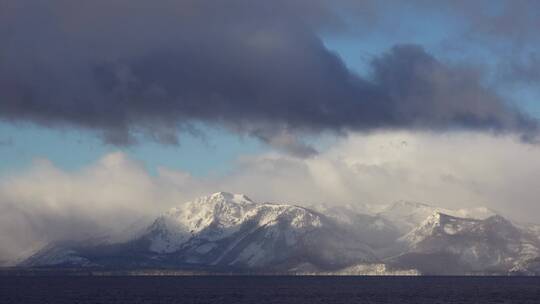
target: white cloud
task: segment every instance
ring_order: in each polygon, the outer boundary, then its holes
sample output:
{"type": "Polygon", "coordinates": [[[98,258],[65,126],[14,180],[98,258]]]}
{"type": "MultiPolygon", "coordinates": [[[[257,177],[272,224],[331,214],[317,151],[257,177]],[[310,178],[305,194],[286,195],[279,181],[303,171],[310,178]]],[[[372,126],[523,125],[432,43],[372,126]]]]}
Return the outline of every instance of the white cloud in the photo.
{"type": "Polygon", "coordinates": [[[256,197],[271,200],[291,200],[300,202],[363,203],[386,203],[402,199],[426,202],[448,207],[460,207],[484,205],[500,211],[518,220],[540,221],[537,216],[540,206],[537,202],[540,192],[536,184],[540,177],[540,147],[523,143],[511,136],[492,136],[469,132],[440,134],[432,133],[389,132],[366,135],[352,135],[326,150],[318,156],[305,160],[291,158],[281,155],[264,155],[244,160],[235,174],[227,179],[224,188],[247,192],[256,197]]]}
{"type": "Polygon", "coordinates": [[[74,172],[61,170],[46,160],[37,160],[29,170],[0,178],[0,257],[13,258],[25,251],[52,240],[83,237],[104,232],[118,233],[135,220],[144,217],[150,218],[173,206],[200,195],[218,191],[242,192],[260,201],[280,201],[308,204],[322,202],[339,204],[363,202],[368,203],[386,203],[401,199],[421,201],[448,207],[460,207],[485,205],[519,220],[538,222],[540,189],[537,184],[540,179],[540,147],[525,144],[510,136],[495,137],[476,133],[430,133],[391,132],[366,135],[356,134],[340,140],[318,155],[307,159],[300,159],[277,153],[243,157],[238,160],[233,170],[225,175],[214,175],[202,178],[194,177],[185,172],[159,167],[156,175],[149,174],[142,164],[121,153],[108,154],[94,164],[74,172]]]}

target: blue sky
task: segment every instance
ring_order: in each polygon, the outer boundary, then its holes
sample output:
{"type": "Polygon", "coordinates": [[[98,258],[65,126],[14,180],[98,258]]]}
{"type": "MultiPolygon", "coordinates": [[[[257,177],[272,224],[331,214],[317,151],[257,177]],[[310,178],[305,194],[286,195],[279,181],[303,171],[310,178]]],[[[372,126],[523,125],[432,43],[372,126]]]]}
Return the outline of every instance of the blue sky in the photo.
{"type": "Polygon", "coordinates": [[[124,148],[110,145],[104,145],[96,135],[88,131],[73,129],[50,129],[27,124],[20,124],[14,125],[4,123],[0,125],[0,136],[6,143],[0,147],[0,169],[3,173],[17,171],[31,165],[33,160],[37,158],[44,158],[50,160],[57,166],[66,170],[75,170],[94,162],[105,154],[116,151],[123,151],[132,158],[143,162],[150,172],[155,172],[155,168],[162,167],[185,170],[194,175],[199,176],[214,172],[219,173],[227,170],[234,160],[241,154],[253,154],[264,150],[263,146],[255,139],[248,137],[241,137],[220,129],[203,127],[204,137],[197,136],[187,133],[181,135],[181,142],[178,146],[172,145],[162,145],[157,143],[142,141],[140,144],[124,148]]]}

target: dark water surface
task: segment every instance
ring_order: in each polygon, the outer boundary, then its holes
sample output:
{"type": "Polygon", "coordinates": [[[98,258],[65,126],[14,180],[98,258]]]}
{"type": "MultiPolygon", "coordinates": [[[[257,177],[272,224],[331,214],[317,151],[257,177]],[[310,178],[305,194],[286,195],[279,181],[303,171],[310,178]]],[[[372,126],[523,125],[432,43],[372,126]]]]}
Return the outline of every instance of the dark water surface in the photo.
{"type": "Polygon", "coordinates": [[[49,303],[59,304],[68,303],[231,303],[419,303],[540,303],[540,278],[512,277],[279,277],[227,276],[193,277],[78,277],[61,276],[41,277],[26,277],[6,276],[0,278],[0,304],[49,303]]]}

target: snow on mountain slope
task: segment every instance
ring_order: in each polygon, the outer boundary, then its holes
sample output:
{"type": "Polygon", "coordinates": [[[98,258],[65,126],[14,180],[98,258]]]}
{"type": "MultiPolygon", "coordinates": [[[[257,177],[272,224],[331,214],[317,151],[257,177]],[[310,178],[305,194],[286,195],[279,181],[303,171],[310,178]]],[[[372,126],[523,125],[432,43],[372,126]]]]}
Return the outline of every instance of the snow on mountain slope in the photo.
{"type": "Polygon", "coordinates": [[[67,266],[92,266],[93,264],[87,258],[80,256],[77,251],[65,246],[58,244],[54,244],[44,248],[36,253],[36,254],[25,260],[19,266],[38,266],[57,265],[61,264],[67,266]]]}
{"type": "Polygon", "coordinates": [[[110,245],[106,244],[99,247],[80,245],[69,247],[54,247],[44,251],[28,260],[28,265],[75,264],[80,261],[82,265],[98,265],[110,267],[117,265],[142,265],[159,267],[163,266],[172,267],[191,265],[198,265],[208,267],[246,269],[262,269],[276,271],[285,271],[301,263],[310,263],[322,270],[332,270],[359,263],[372,263],[378,260],[370,246],[366,244],[355,231],[341,227],[335,220],[309,209],[287,204],[255,203],[245,196],[221,192],[189,202],[171,210],[156,219],[142,235],[126,243],[110,245]]]}
{"type": "Polygon", "coordinates": [[[436,211],[426,218],[424,222],[399,239],[408,243],[410,247],[414,248],[419,246],[422,242],[431,237],[462,234],[476,225],[480,220],[473,219],[457,218],[436,211]]]}
{"type": "Polygon", "coordinates": [[[374,249],[388,246],[394,242],[401,234],[397,227],[393,223],[381,216],[368,214],[359,213],[354,207],[354,209],[348,206],[319,206],[318,211],[328,217],[336,221],[342,227],[355,234],[374,249]]]}
{"type": "Polygon", "coordinates": [[[318,211],[290,204],[256,203],[244,195],[220,192],[182,204],[158,217],[132,239],[122,242],[112,242],[108,239],[96,238],[92,240],[51,244],[24,261],[19,266],[83,267],[200,269],[208,271],[289,272],[295,273],[342,274],[540,274],[540,242],[538,225],[516,225],[486,208],[450,210],[412,202],[401,201],[365,215],[350,206],[318,207],[318,211]]]}
{"type": "Polygon", "coordinates": [[[229,236],[237,231],[257,204],[253,202],[247,197],[243,195],[235,195],[223,192],[219,192],[207,197],[203,197],[178,207],[173,208],[168,212],[156,219],[153,224],[149,227],[148,232],[151,236],[150,250],[159,253],[169,253],[179,250],[184,243],[197,234],[202,234],[209,240],[215,240],[229,236]]]}
{"type": "Polygon", "coordinates": [[[540,242],[540,225],[538,224],[525,224],[520,226],[527,231],[537,237],[540,242]]]}
{"type": "Polygon", "coordinates": [[[398,227],[402,233],[407,233],[427,219],[428,217],[437,212],[462,218],[483,219],[487,218],[496,214],[493,210],[485,207],[480,207],[468,209],[461,209],[455,210],[437,207],[422,203],[406,201],[398,201],[386,207],[377,214],[380,216],[388,220],[398,227]]]}
{"type": "Polygon", "coordinates": [[[323,267],[331,267],[335,264],[341,264],[359,260],[372,261],[376,259],[369,246],[365,245],[353,234],[342,230],[331,220],[320,214],[305,208],[284,204],[255,203],[245,196],[220,192],[173,209],[166,214],[158,218],[150,228],[147,235],[142,237],[150,240],[150,250],[157,253],[175,253],[187,263],[257,268],[289,263],[293,260],[310,259],[323,267]]]}
{"type": "Polygon", "coordinates": [[[396,258],[397,264],[402,264],[429,272],[437,272],[444,271],[433,267],[445,266],[455,270],[460,269],[466,272],[492,272],[497,273],[510,271],[532,259],[540,256],[540,243],[536,237],[529,233],[520,229],[499,215],[495,215],[483,220],[460,218],[444,214],[436,211],[420,225],[401,238],[400,242],[405,243],[407,248],[406,253],[396,258]],[[438,260],[443,265],[426,265],[437,263],[438,260]]]}

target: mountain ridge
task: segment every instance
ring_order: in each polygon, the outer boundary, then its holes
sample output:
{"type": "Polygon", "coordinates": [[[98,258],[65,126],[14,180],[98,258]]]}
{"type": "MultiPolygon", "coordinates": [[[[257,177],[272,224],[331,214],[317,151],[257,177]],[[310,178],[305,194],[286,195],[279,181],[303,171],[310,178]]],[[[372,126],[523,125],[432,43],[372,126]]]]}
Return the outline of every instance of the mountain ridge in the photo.
{"type": "Polygon", "coordinates": [[[171,209],[155,219],[149,226],[131,240],[121,243],[95,242],[65,242],[61,244],[51,244],[18,265],[22,267],[67,267],[146,268],[210,269],[217,271],[250,272],[361,274],[373,273],[404,274],[537,274],[540,257],[540,239],[533,228],[522,229],[489,209],[477,209],[475,214],[464,209],[452,210],[430,206],[422,203],[397,202],[371,214],[358,213],[350,209],[336,207],[316,210],[289,204],[259,203],[244,195],[219,192],[186,203],[171,209]],[[461,214],[474,214],[476,218],[465,218],[454,216],[461,214]],[[451,271],[445,271],[445,265],[454,265],[451,271]]]}

